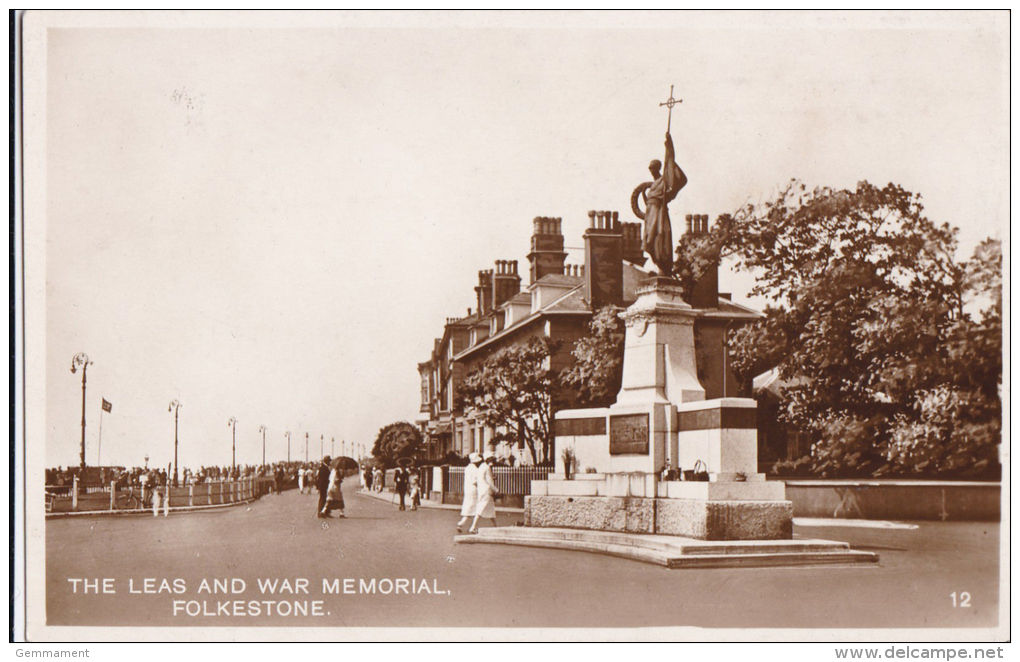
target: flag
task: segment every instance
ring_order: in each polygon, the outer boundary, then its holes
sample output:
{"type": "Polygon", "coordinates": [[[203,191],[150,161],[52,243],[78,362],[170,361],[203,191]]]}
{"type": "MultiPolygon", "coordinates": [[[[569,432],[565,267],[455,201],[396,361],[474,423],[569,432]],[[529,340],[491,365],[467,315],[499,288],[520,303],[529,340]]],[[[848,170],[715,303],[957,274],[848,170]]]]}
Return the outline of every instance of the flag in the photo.
{"type": "Polygon", "coordinates": [[[102,410],[106,412],[112,412],[112,403],[111,403],[103,398],[102,401],[102,410]]]}

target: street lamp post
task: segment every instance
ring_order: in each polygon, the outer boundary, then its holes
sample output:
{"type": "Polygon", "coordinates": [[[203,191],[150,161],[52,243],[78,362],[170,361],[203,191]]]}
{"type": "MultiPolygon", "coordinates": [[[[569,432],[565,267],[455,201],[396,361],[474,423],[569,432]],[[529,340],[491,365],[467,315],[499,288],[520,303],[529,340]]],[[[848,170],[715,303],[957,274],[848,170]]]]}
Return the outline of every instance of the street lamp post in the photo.
{"type": "Polygon", "coordinates": [[[168,411],[174,413],[174,458],[173,481],[173,486],[177,487],[179,483],[178,480],[178,414],[179,410],[182,405],[176,398],[170,402],[168,411]]]}
{"type": "Polygon", "coordinates": [[[335,456],[335,450],[334,446],[335,442],[335,438],[331,436],[331,456],[335,456]]]}
{"type": "Polygon", "coordinates": [[[307,431],[305,434],[305,461],[307,464],[308,460],[308,446],[309,434],[307,431]]]}
{"type": "Polygon", "coordinates": [[[258,431],[262,433],[262,465],[264,468],[266,463],[265,458],[265,439],[266,427],[260,424],[258,427],[258,431]]]}
{"type": "Polygon", "coordinates": [[[287,440],[287,460],[288,464],[291,460],[290,447],[291,435],[290,431],[286,431],[284,434],[287,440]]]}
{"type": "Polygon", "coordinates": [[[86,399],[86,375],[87,367],[92,364],[87,355],[83,352],[79,352],[72,357],[71,370],[72,374],[76,373],[79,366],[82,371],[82,405],[81,428],[80,460],[81,478],[84,479],[84,475],[86,464],[85,446],[86,432],[86,411],[85,407],[86,399]]]}
{"type": "Polygon", "coordinates": [[[233,416],[227,421],[228,427],[232,427],[232,462],[231,466],[232,474],[236,466],[236,427],[237,419],[233,416]]]}

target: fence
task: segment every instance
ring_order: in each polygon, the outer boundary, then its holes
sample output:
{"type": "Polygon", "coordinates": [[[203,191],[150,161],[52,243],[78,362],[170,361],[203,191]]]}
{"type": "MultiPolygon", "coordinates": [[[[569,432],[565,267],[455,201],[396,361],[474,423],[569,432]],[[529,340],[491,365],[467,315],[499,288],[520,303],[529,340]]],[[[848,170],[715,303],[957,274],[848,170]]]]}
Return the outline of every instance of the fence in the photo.
{"type": "MultiPolygon", "coordinates": [[[[524,467],[492,467],[492,473],[497,491],[502,495],[513,497],[522,497],[531,494],[531,481],[536,480],[546,480],[554,469],[546,467],[522,466],[524,467]]],[[[450,467],[444,473],[443,490],[444,494],[455,494],[460,495],[464,493],[464,467],[450,467]]]]}
{"type": "MultiPolygon", "coordinates": [[[[151,509],[154,495],[154,490],[136,487],[118,489],[114,482],[106,486],[92,486],[80,489],[76,480],[69,486],[46,486],[46,511],[53,513],[111,511],[139,512],[151,509]]],[[[224,505],[246,501],[259,497],[262,492],[255,478],[246,478],[235,481],[203,483],[169,488],[168,508],[224,505]]],[[[155,489],[155,493],[161,504],[167,492],[166,486],[155,489]]]]}

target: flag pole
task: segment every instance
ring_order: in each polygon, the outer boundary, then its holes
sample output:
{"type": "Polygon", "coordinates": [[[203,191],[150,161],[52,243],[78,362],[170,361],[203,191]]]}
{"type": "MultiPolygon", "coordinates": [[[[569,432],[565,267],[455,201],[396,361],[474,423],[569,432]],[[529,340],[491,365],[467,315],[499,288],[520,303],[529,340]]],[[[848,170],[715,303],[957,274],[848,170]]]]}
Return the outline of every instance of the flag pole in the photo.
{"type": "Polygon", "coordinates": [[[99,425],[99,435],[97,455],[97,466],[101,466],[101,445],[102,427],[103,413],[102,400],[101,403],[99,425]]]}

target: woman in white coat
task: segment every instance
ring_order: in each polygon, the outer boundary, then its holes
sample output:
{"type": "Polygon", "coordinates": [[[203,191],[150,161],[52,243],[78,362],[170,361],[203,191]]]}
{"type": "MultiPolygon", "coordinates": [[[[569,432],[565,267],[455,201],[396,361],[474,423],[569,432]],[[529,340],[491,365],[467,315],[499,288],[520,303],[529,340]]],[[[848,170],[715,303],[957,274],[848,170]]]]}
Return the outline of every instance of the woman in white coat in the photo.
{"type": "Polygon", "coordinates": [[[463,486],[464,494],[461,511],[461,518],[458,522],[456,527],[458,533],[462,532],[462,528],[469,518],[475,516],[478,503],[478,478],[479,466],[482,462],[482,456],[476,452],[469,455],[469,464],[465,466],[463,477],[463,486]]]}
{"type": "Polygon", "coordinates": [[[491,521],[493,526],[497,526],[495,515],[494,495],[497,493],[491,468],[495,458],[490,455],[478,467],[476,471],[477,499],[474,517],[469,533],[477,533],[478,518],[485,518],[491,521]]]}

